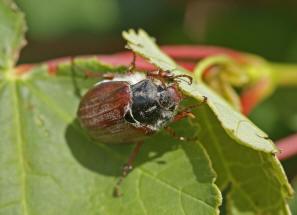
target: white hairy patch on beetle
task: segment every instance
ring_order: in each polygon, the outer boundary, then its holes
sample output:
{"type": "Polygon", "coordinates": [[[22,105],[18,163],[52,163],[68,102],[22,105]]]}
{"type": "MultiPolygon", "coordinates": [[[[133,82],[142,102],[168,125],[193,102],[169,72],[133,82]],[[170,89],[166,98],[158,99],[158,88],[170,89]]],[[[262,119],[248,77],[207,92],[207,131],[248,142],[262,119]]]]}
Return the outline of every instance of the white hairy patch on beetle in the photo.
{"type": "Polygon", "coordinates": [[[147,74],[143,73],[136,72],[132,74],[120,75],[116,76],[112,81],[126,81],[130,84],[132,84],[132,85],[137,83],[145,79],[146,79],[146,75],[147,74]]]}
{"type": "Polygon", "coordinates": [[[106,82],[121,81],[125,81],[132,85],[137,83],[145,79],[146,79],[146,74],[144,73],[134,72],[133,74],[129,74],[121,75],[117,74],[112,80],[103,80],[99,82],[98,82],[94,85],[96,86],[102,83],[106,82]]]}
{"type": "Polygon", "coordinates": [[[148,113],[151,112],[156,109],[157,109],[157,106],[152,106],[154,107],[150,107],[150,108],[144,112],[148,113]]]}
{"type": "MultiPolygon", "coordinates": [[[[99,82],[98,82],[94,85],[96,86],[102,83],[106,82],[121,81],[125,81],[132,85],[133,85],[147,78],[146,74],[144,71],[143,73],[139,72],[134,72],[133,74],[129,74],[121,75],[117,74],[112,80],[103,80],[99,82]]],[[[151,80],[155,83],[155,84],[160,85],[162,84],[160,80],[156,79],[151,80]]]]}

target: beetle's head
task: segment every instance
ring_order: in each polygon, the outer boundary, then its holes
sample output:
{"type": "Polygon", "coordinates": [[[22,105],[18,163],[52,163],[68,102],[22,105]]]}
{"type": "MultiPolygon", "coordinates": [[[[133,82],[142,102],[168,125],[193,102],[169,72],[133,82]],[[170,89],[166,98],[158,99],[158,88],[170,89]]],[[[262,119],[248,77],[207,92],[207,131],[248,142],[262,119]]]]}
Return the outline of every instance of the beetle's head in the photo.
{"type": "Polygon", "coordinates": [[[140,123],[150,127],[155,130],[162,128],[165,126],[173,119],[175,110],[177,106],[181,100],[181,96],[178,90],[176,85],[172,84],[166,87],[161,85],[155,84],[151,79],[145,79],[131,86],[131,90],[132,94],[131,96],[132,100],[131,114],[133,117],[133,119],[140,123]]]}

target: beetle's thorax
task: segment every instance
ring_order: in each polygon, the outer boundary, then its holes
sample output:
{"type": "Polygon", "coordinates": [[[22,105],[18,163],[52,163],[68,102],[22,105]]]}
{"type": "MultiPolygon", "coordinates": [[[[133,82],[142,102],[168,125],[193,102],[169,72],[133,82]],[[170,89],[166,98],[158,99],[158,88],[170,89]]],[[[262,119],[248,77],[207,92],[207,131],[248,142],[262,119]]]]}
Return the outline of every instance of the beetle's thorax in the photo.
{"type": "Polygon", "coordinates": [[[176,88],[172,86],[167,87],[163,87],[160,85],[155,84],[151,79],[145,79],[133,85],[130,85],[131,97],[131,106],[127,112],[125,118],[128,122],[132,123],[136,126],[146,126],[156,131],[164,127],[173,119],[175,110],[177,106],[180,101],[180,96],[176,88]]]}

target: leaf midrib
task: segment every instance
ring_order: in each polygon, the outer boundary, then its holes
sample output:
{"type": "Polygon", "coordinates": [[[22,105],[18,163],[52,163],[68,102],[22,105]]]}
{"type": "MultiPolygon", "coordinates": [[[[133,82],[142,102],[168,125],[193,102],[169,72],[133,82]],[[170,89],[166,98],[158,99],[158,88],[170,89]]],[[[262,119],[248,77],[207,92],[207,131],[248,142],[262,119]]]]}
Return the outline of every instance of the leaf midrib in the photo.
{"type": "Polygon", "coordinates": [[[12,97],[13,111],[15,128],[16,138],[16,142],[18,158],[19,178],[20,187],[21,195],[21,202],[22,210],[24,215],[28,215],[28,208],[26,196],[26,169],[24,161],[24,145],[22,128],[21,123],[21,116],[20,111],[19,98],[17,86],[17,80],[11,80],[12,97]]]}

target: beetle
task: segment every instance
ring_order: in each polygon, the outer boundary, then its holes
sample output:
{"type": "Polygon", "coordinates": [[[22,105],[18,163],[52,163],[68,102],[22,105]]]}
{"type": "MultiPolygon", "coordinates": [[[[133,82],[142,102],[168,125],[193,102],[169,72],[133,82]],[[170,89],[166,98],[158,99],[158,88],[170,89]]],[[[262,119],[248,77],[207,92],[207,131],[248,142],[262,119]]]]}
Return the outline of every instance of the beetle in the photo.
{"type": "Polygon", "coordinates": [[[182,95],[178,88],[178,78],[185,77],[189,79],[189,84],[192,84],[192,78],[187,75],[174,75],[169,71],[156,70],[147,72],[146,77],[144,74],[134,73],[135,65],[135,55],[133,52],[133,60],[127,71],[128,75],[121,77],[117,77],[109,73],[97,75],[106,79],[108,79],[97,83],[90,89],[87,92],[81,99],[77,113],[81,126],[85,129],[91,138],[101,143],[110,144],[122,144],[137,143],[130,157],[128,162],[124,167],[123,173],[114,188],[114,196],[119,196],[118,188],[124,178],[132,167],[133,161],[145,138],[152,135],[163,128],[177,139],[182,140],[194,140],[198,138],[187,138],[177,136],[174,131],[166,127],[170,122],[178,120],[184,117],[194,117],[190,112],[191,109],[196,108],[206,103],[206,96],[203,102],[186,108],[178,112],[177,110],[182,99],[182,95]],[[169,84],[165,81],[171,81],[169,84]]]}

